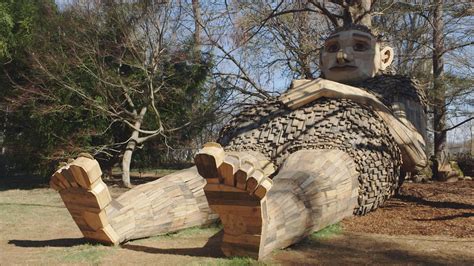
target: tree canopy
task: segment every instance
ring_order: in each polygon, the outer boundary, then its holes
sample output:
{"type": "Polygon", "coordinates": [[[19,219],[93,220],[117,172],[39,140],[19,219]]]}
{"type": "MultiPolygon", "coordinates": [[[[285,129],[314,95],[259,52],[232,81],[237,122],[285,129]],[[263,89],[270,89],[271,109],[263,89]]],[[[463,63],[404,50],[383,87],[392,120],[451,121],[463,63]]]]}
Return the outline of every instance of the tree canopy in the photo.
{"type": "MultiPolygon", "coordinates": [[[[293,78],[315,78],[319,76],[319,52],[323,40],[331,29],[349,23],[364,23],[390,38],[397,54],[393,70],[419,79],[428,87],[431,99],[430,114],[440,114],[432,120],[431,135],[448,132],[468,125],[472,119],[472,43],[472,3],[452,4],[439,1],[424,5],[409,2],[361,1],[320,1],[304,0],[282,1],[154,1],[150,0],[128,1],[72,1],[58,9],[53,0],[0,0],[1,118],[2,172],[41,171],[48,175],[56,163],[81,152],[90,152],[105,165],[121,161],[126,184],[130,165],[150,166],[161,159],[163,151],[178,147],[195,147],[212,137],[225,121],[243,105],[281,93],[293,78]],[[433,69],[441,63],[445,72],[441,75],[433,69]],[[444,25],[437,31],[436,20],[444,25]],[[138,157],[131,157],[139,149],[138,157]]],[[[431,144],[438,145],[431,136],[431,144]]]]}

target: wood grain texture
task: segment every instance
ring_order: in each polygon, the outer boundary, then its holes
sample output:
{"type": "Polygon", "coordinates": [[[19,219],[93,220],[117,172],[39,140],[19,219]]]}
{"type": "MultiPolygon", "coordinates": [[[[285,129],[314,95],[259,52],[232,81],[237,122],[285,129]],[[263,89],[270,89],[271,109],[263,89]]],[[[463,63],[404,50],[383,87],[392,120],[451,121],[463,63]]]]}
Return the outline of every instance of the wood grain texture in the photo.
{"type": "Polygon", "coordinates": [[[323,97],[338,99],[349,99],[360,104],[373,107],[376,112],[384,121],[389,128],[390,132],[401,149],[404,163],[405,170],[412,171],[416,168],[424,168],[427,164],[427,158],[425,152],[425,142],[422,136],[412,124],[412,123],[405,119],[401,119],[394,115],[391,110],[374,95],[366,91],[359,88],[328,80],[322,79],[314,80],[297,80],[293,81],[291,89],[280,97],[281,102],[292,109],[296,109],[311,102],[323,97]]]}
{"type": "MultiPolygon", "coordinates": [[[[203,188],[211,209],[218,213],[224,227],[224,234],[221,248],[226,256],[248,256],[258,259],[262,259],[275,249],[284,248],[299,241],[313,231],[339,221],[352,214],[357,205],[359,181],[356,165],[348,154],[339,150],[317,150],[300,150],[290,155],[274,178],[270,180],[256,165],[260,165],[262,155],[245,157],[246,162],[250,162],[254,169],[251,175],[247,176],[247,183],[245,187],[238,186],[239,182],[225,182],[229,178],[219,177],[220,184],[209,183],[203,188]]],[[[224,171],[218,170],[221,175],[237,175],[244,167],[243,158],[247,152],[229,152],[234,159],[231,168],[224,171]]],[[[220,167],[227,167],[224,160],[220,167]]]]}
{"type": "MultiPolygon", "coordinates": [[[[219,140],[224,146],[227,151],[256,152],[267,158],[277,167],[281,167],[291,154],[300,150],[325,149],[334,149],[346,152],[353,159],[358,174],[359,186],[358,207],[354,210],[355,214],[362,215],[376,208],[392,195],[399,184],[399,170],[402,163],[399,148],[383,120],[370,108],[346,99],[332,99],[322,98],[294,110],[288,109],[278,101],[269,101],[250,107],[234,118],[223,131],[219,140]],[[247,122],[247,127],[241,124],[247,122]]],[[[256,182],[249,177],[247,188],[251,187],[256,182]]]]}
{"type": "Polygon", "coordinates": [[[203,189],[206,182],[198,173],[195,167],[174,173],[152,182],[133,188],[113,201],[106,185],[101,178],[101,170],[97,161],[89,158],[80,157],[53,174],[50,183],[51,187],[59,191],[62,199],[85,238],[108,244],[118,244],[128,240],[146,237],[171,232],[190,227],[213,223],[217,219],[217,215],[210,210],[203,189]]]}
{"type": "Polygon", "coordinates": [[[170,232],[214,221],[219,215],[224,225],[223,252],[227,255],[244,255],[259,259],[268,255],[272,250],[285,247],[299,241],[313,231],[339,221],[352,214],[364,214],[375,209],[391,196],[399,184],[399,169],[412,170],[425,164],[423,135],[418,132],[423,126],[423,111],[418,107],[412,110],[405,105],[412,101],[422,106],[421,94],[408,88],[401,88],[407,92],[388,101],[371,91],[323,80],[310,81],[295,81],[292,89],[278,99],[271,99],[245,109],[224,128],[217,143],[208,143],[195,156],[196,167],[172,174],[150,183],[135,187],[115,200],[111,199],[107,188],[100,178],[102,172],[90,158],[81,157],[52,175],[50,185],[59,192],[73,218],[85,237],[114,244],[132,239],[170,232]]]}
{"type": "Polygon", "coordinates": [[[105,209],[108,207],[112,200],[107,187],[100,178],[102,173],[99,165],[97,161],[86,157],[80,157],[56,171],[53,175],[50,182],[50,186],[59,192],[62,199],[71,215],[84,236],[86,238],[107,244],[111,244],[115,245],[119,243],[119,236],[115,230],[109,225],[109,218],[105,209]]]}
{"type": "Polygon", "coordinates": [[[208,203],[203,191],[206,182],[198,173],[197,168],[193,167],[163,177],[155,181],[138,186],[120,196],[115,200],[116,210],[111,212],[109,219],[111,226],[120,234],[120,242],[140,238],[172,232],[187,228],[212,223],[219,217],[209,207],[208,203]]]}

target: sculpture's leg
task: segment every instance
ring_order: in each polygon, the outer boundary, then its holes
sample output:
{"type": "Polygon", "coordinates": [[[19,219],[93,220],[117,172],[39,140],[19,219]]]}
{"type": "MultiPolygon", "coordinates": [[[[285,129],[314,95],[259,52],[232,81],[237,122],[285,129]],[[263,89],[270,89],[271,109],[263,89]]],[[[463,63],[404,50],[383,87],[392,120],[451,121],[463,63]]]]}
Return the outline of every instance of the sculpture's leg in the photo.
{"type": "Polygon", "coordinates": [[[268,179],[262,178],[263,188],[258,186],[264,193],[251,193],[253,189],[252,185],[254,173],[246,167],[245,159],[237,158],[237,156],[245,156],[246,153],[233,153],[225,154],[220,148],[211,146],[203,149],[198,153],[195,160],[200,173],[205,176],[208,182],[204,189],[211,208],[219,214],[224,226],[224,236],[221,250],[228,256],[236,255],[243,256],[248,256],[258,259],[265,257],[273,250],[286,247],[300,240],[313,231],[337,222],[351,215],[357,204],[358,188],[357,173],[352,159],[342,151],[334,150],[306,150],[293,153],[284,164],[270,186],[266,185],[271,183],[268,179]],[[241,171],[248,175],[246,186],[239,185],[241,171]],[[233,180],[229,177],[233,173],[233,180]]]}
{"type": "Polygon", "coordinates": [[[193,167],[170,174],[159,179],[136,187],[121,195],[116,200],[111,202],[110,206],[106,209],[110,216],[110,223],[119,235],[121,242],[128,240],[152,236],[176,231],[194,226],[209,224],[217,220],[218,216],[210,210],[203,189],[206,182],[197,172],[196,168],[193,167]]]}
{"type": "Polygon", "coordinates": [[[266,201],[267,209],[267,217],[262,218],[268,222],[264,227],[266,237],[262,241],[260,254],[264,256],[276,249],[284,248],[299,241],[313,232],[340,221],[344,218],[353,215],[354,210],[357,206],[358,190],[358,174],[353,161],[345,152],[338,150],[300,150],[290,155],[282,166],[278,174],[274,177],[272,189],[268,192],[266,201]]]}
{"type": "Polygon", "coordinates": [[[199,175],[194,167],[171,174],[154,181],[136,187],[123,194],[115,200],[111,199],[108,189],[101,179],[101,172],[97,161],[82,157],[80,157],[70,164],[58,170],[53,176],[50,183],[52,187],[58,190],[66,206],[85,237],[104,243],[117,244],[127,240],[141,238],[209,223],[217,219],[217,215],[210,211],[203,190],[206,181],[199,175]]]}
{"type": "Polygon", "coordinates": [[[268,177],[274,170],[272,164],[265,160],[263,156],[253,152],[227,153],[216,143],[208,143],[198,153],[195,158],[196,165],[200,174],[208,180],[204,190],[211,209],[218,213],[224,227],[224,234],[221,248],[225,255],[230,256],[234,255],[258,258],[261,245],[261,239],[265,238],[263,229],[266,222],[263,220],[266,206],[266,194],[271,189],[272,181],[268,177]]]}

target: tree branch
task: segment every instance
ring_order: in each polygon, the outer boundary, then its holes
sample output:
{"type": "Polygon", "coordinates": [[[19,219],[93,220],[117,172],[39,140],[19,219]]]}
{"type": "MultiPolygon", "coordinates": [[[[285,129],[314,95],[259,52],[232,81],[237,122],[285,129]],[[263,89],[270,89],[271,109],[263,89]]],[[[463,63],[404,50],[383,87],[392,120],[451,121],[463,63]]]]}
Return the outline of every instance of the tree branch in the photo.
{"type": "Polygon", "coordinates": [[[441,132],[446,132],[456,128],[474,119],[474,117],[471,117],[453,126],[442,130],[441,132]]]}
{"type": "Polygon", "coordinates": [[[447,48],[439,55],[441,56],[450,51],[465,47],[472,45],[474,45],[474,41],[472,41],[467,43],[466,43],[453,46],[447,48]]]}

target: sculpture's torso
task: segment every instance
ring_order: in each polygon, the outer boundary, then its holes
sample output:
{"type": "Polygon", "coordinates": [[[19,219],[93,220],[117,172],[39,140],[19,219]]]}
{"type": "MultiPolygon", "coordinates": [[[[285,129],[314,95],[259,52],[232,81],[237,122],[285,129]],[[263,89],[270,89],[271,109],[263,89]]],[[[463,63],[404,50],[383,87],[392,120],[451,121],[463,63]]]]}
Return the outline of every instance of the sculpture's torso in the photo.
{"type": "MultiPolygon", "coordinates": [[[[337,149],[345,151],[354,159],[359,176],[359,208],[354,211],[358,214],[363,214],[378,207],[386,199],[390,197],[398,186],[399,170],[401,163],[399,150],[388,129],[381,119],[369,108],[348,100],[339,100],[322,98],[310,103],[295,110],[290,110],[276,99],[256,104],[245,109],[226,126],[221,133],[219,140],[227,149],[237,151],[254,150],[262,153],[272,160],[279,167],[289,154],[301,149],[337,149]]],[[[415,90],[405,86],[397,91],[402,92],[406,91],[410,97],[404,96],[421,105],[421,99],[415,90]]],[[[395,78],[385,77],[385,85],[390,80],[392,90],[397,89],[397,85],[406,84],[406,80],[397,76],[395,78]]],[[[398,94],[390,93],[383,101],[390,106],[398,94]]],[[[364,84],[370,90],[372,84],[380,84],[377,77],[364,84]]]]}

